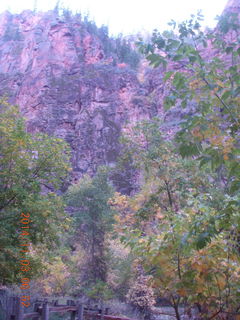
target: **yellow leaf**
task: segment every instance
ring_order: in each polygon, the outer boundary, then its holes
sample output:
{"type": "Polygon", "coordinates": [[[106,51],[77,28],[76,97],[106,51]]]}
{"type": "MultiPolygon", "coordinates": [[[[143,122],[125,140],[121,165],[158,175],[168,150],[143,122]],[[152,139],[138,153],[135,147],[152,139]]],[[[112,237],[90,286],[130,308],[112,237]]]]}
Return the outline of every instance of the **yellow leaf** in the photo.
{"type": "Polygon", "coordinates": [[[217,86],[219,86],[223,88],[225,87],[224,83],[223,82],[218,80],[218,81],[215,82],[219,85],[217,86]]]}
{"type": "Polygon", "coordinates": [[[229,158],[227,154],[224,154],[223,158],[225,159],[223,160],[228,160],[229,158]]]}
{"type": "Polygon", "coordinates": [[[185,295],[186,297],[187,293],[185,289],[182,288],[178,290],[177,291],[179,295],[184,297],[185,295]]]}
{"type": "Polygon", "coordinates": [[[222,278],[218,279],[218,285],[221,290],[223,290],[224,289],[226,284],[225,279],[221,277],[222,278]]]}
{"type": "Polygon", "coordinates": [[[208,266],[204,263],[200,264],[202,263],[195,262],[192,264],[192,268],[198,271],[198,272],[202,272],[203,273],[207,271],[208,270],[208,266]]]}

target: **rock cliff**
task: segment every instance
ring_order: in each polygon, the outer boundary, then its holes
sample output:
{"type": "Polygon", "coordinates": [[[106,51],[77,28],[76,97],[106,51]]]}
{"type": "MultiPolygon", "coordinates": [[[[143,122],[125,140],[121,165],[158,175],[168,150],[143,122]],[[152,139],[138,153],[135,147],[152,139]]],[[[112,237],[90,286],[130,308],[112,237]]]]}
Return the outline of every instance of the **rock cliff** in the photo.
{"type": "Polygon", "coordinates": [[[108,46],[113,45],[109,39],[102,40],[97,36],[87,30],[86,22],[81,21],[81,17],[60,17],[54,12],[34,14],[30,11],[26,11],[16,16],[6,12],[0,16],[0,94],[8,96],[10,101],[19,105],[22,112],[26,118],[29,132],[42,131],[66,139],[72,149],[72,158],[74,178],[77,179],[85,172],[93,173],[99,164],[114,164],[119,151],[118,139],[121,133],[122,126],[128,121],[132,123],[140,119],[150,117],[152,107],[142,101],[147,94],[146,89],[140,83],[137,77],[137,72],[114,56],[114,52],[106,52],[106,40],[108,46]]]}
{"type": "MultiPolygon", "coordinates": [[[[77,180],[85,173],[93,173],[100,164],[114,165],[119,152],[119,144],[118,139],[124,125],[128,122],[133,123],[141,119],[147,119],[158,114],[163,114],[162,103],[166,89],[163,84],[161,72],[157,69],[151,71],[142,60],[137,69],[132,68],[128,60],[120,58],[127,54],[132,54],[128,46],[119,46],[119,41],[109,39],[104,29],[98,29],[79,15],[71,16],[67,12],[60,16],[54,11],[36,14],[30,11],[25,11],[15,16],[7,12],[0,15],[0,95],[7,95],[11,103],[18,104],[27,121],[28,128],[30,132],[42,131],[63,138],[70,144],[72,151],[73,179],[77,180]]],[[[239,10],[239,0],[229,0],[225,10],[239,10]]],[[[136,60],[136,52],[131,56],[136,60]]],[[[175,118],[173,109],[171,117],[175,118]]]]}

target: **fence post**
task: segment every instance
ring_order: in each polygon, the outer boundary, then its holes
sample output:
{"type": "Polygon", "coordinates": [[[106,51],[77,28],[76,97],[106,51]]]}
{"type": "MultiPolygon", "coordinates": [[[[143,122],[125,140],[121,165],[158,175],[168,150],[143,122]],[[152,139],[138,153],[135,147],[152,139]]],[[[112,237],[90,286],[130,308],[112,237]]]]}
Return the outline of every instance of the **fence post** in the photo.
{"type": "MultiPolygon", "coordinates": [[[[41,305],[42,304],[37,302],[33,304],[35,305],[34,306],[33,311],[35,312],[39,312],[39,308],[41,305]]],[[[35,317],[31,320],[39,320],[39,319],[38,315],[37,317],[35,317]]]]}
{"type": "Polygon", "coordinates": [[[14,319],[19,320],[23,320],[24,312],[23,306],[22,306],[20,297],[17,297],[16,300],[16,318],[14,319]]]}
{"type": "MultiPolygon", "coordinates": [[[[75,320],[76,312],[77,311],[71,311],[70,320],[75,320]]],[[[72,300],[67,300],[67,305],[70,306],[74,306],[74,301],[72,300]]]]}
{"type": "Polygon", "coordinates": [[[76,317],[77,315],[76,320],[83,320],[83,311],[84,309],[82,304],[78,304],[77,307],[77,312],[76,317]]]}
{"type": "Polygon", "coordinates": [[[102,299],[100,303],[101,313],[101,318],[99,319],[103,320],[104,318],[104,303],[102,299]]]}
{"type": "Polygon", "coordinates": [[[7,306],[6,311],[6,318],[7,320],[11,320],[12,316],[12,315],[16,314],[13,312],[15,311],[14,306],[14,301],[15,303],[14,297],[11,296],[7,299],[6,308],[7,306]]]}
{"type": "Polygon", "coordinates": [[[48,302],[46,302],[43,304],[42,315],[41,320],[49,320],[49,307],[48,302]]]}
{"type": "Polygon", "coordinates": [[[71,313],[70,320],[75,320],[76,318],[76,311],[72,311],[71,313]]]}
{"type": "Polygon", "coordinates": [[[71,314],[70,320],[71,318],[71,320],[75,320],[76,318],[76,311],[72,311],[71,314]]]}
{"type": "Polygon", "coordinates": [[[39,307],[41,306],[41,303],[37,302],[34,303],[34,309],[33,307],[34,312],[37,312],[39,307]]]}

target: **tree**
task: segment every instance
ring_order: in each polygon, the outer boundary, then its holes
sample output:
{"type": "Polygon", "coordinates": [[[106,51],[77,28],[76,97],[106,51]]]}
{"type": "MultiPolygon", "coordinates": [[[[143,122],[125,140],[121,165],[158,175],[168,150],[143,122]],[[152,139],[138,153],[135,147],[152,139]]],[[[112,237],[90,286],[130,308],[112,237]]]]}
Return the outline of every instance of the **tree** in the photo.
{"type": "Polygon", "coordinates": [[[32,245],[32,252],[29,253],[29,260],[31,260],[31,269],[28,276],[36,276],[41,264],[37,257],[33,253],[35,245],[42,244],[49,248],[54,245],[60,229],[64,224],[64,207],[61,198],[55,194],[54,190],[60,187],[69,170],[69,150],[66,144],[62,140],[42,134],[38,134],[32,135],[26,131],[25,121],[19,112],[17,107],[10,105],[3,99],[0,99],[0,166],[1,170],[0,181],[0,211],[1,215],[0,228],[0,244],[1,248],[0,259],[1,273],[0,284],[17,283],[22,275],[20,268],[19,262],[23,255],[21,253],[21,239],[22,231],[20,222],[24,215],[29,216],[29,234],[27,238],[32,245]]]}
{"type": "MultiPolygon", "coordinates": [[[[70,187],[67,195],[66,196],[66,201],[71,211],[72,209],[75,228],[75,241],[79,241],[85,252],[85,264],[83,267],[81,280],[82,288],[89,289],[90,288],[94,289],[95,286],[103,288],[106,284],[108,267],[107,266],[106,243],[106,233],[111,230],[111,226],[113,222],[112,210],[107,202],[113,193],[113,189],[108,180],[108,174],[105,168],[101,167],[93,178],[87,175],[82,178],[77,184],[70,187]]],[[[88,296],[92,296],[92,292],[88,292],[88,296]]]]}
{"type": "Polygon", "coordinates": [[[56,2],[53,10],[56,15],[59,15],[60,4],[60,0],[57,0],[56,2]]]}
{"type": "Polygon", "coordinates": [[[204,33],[201,28],[200,22],[203,17],[199,14],[196,18],[193,14],[190,20],[179,24],[171,21],[172,31],[161,33],[155,31],[150,44],[146,45],[139,43],[142,51],[147,55],[147,59],[155,66],[162,65],[165,69],[165,81],[169,82],[171,89],[165,100],[165,108],[167,109],[179,103],[182,108],[195,107],[195,112],[186,116],[178,133],[176,139],[179,144],[179,151],[183,157],[195,157],[199,162],[199,169],[204,166],[209,168],[218,174],[217,183],[224,192],[223,204],[219,210],[219,214],[213,222],[215,233],[206,233],[203,237],[206,244],[213,236],[227,232],[234,243],[232,247],[239,248],[239,226],[240,166],[239,150],[240,142],[240,101],[239,97],[240,89],[240,78],[239,71],[240,67],[239,14],[228,9],[220,18],[215,30],[204,33]]]}
{"type": "MultiPolygon", "coordinates": [[[[204,168],[198,169],[198,162],[194,159],[183,159],[177,151],[174,142],[160,133],[160,122],[154,119],[140,124],[127,133],[123,139],[126,145],[125,149],[142,172],[140,190],[132,197],[116,193],[111,203],[118,214],[116,218],[116,231],[123,242],[130,247],[133,253],[144,267],[147,275],[151,275],[156,294],[168,299],[175,310],[177,319],[181,318],[179,310],[179,305],[184,305],[190,308],[197,304],[201,318],[214,317],[225,311],[234,313],[238,311],[239,269],[239,256],[234,243],[234,236],[230,234],[226,228],[222,230],[221,215],[228,203],[229,199],[218,184],[218,175],[212,172],[210,168],[204,168]]],[[[233,216],[232,220],[237,221],[237,207],[232,203],[233,216]]]]}
{"type": "MultiPolygon", "coordinates": [[[[232,13],[230,9],[220,17],[216,30],[204,33],[199,22],[203,19],[200,13],[196,18],[193,14],[190,20],[179,24],[171,21],[172,31],[161,34],[156,30],[153,35],[152,42],[148,45],[139,43],[142,51],[147,55],[147,59],[155,66],[163,65],[165,69],[165,81],[170,82],[170,91],[165,100],[165,108],[167,109],[179,103],[182,108],[195,107],[195,113],[187,114],[176,137],[179,147],[180,154],[184,157],[195,157],[199,162],[199,169],[204,166],[219,174],[217,182],[224,192],[224,205],[219,211],[219,215],[213,223],[217,234],[224,232],[230,233],[235,240],[234,247],[239,248],[239,223],[238,214],[240,207],[240,160],[239,156],[240,136],[240,100],[239,96],[240,90],[240,59],[239,34],[240,26],[238,13],[232,13]]],[[[206,244],[214,234],[205,233],[206,244]]]]}
{"type": "Polygon", "coordinates": [[[33,3],[33,12],[36,13],[37,11],[38,5],[37,0],[34,0],[33,3]]]}
{"type": "Polygon", "coordinates": [[[153,66],[163,65],[165,69],[165,81],[170,82],[170,91],[165,100],[165,108],[168,109],[180,102],[181,108],[195,107],[195,112],[187,115],[182,123],[182,128],[176,137],[179,144],[179,150],[182,156],[199,156],[200,166],[211,164],[212,169],[219,172],[219,177],[228,194],[235,195],[239,192],[240,185],[239,180],[240,165],[239,156],[239,110],[240,106],[239,95],[239,58],[240,52],[238,34],[240,27],[237,14],[229,12],[220,19],[217,29],[205,34],[201,29],[200,22],[203,17],[199,14],[196,18],[193,14],[191,19],[177,25],[174,21],[170,24],[174,29],[170,32],[166,32],[162,34],[157,31],[153,32],[152,43],[145,45],[139,42],[141,48],[153,66]]]}
{"type": "Polygon", "coordinates": [[[150,287],[149,282],[149,277],[144,276],[140,275],[136,280],[132,287],[130,289],[127,295],[127,301],[133,306],[142,314],[144,314],[145,318],[145,319],[149,319],[150,315],[151,315],[150,311],[151,307],[155,304],[154,293],[153,289],[150,287]]]}

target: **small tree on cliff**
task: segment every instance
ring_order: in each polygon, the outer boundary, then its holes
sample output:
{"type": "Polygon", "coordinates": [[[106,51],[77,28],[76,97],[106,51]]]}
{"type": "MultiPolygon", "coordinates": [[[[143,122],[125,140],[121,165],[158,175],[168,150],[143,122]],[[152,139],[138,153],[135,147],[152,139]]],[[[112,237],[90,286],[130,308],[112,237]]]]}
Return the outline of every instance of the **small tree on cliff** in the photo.
{"type": "Polygon", "coordinates": [[[54,10],[53,10],[56,15],[59,15],[60,4],[60,0],[57,0],[54,7],[54,10]]]}

